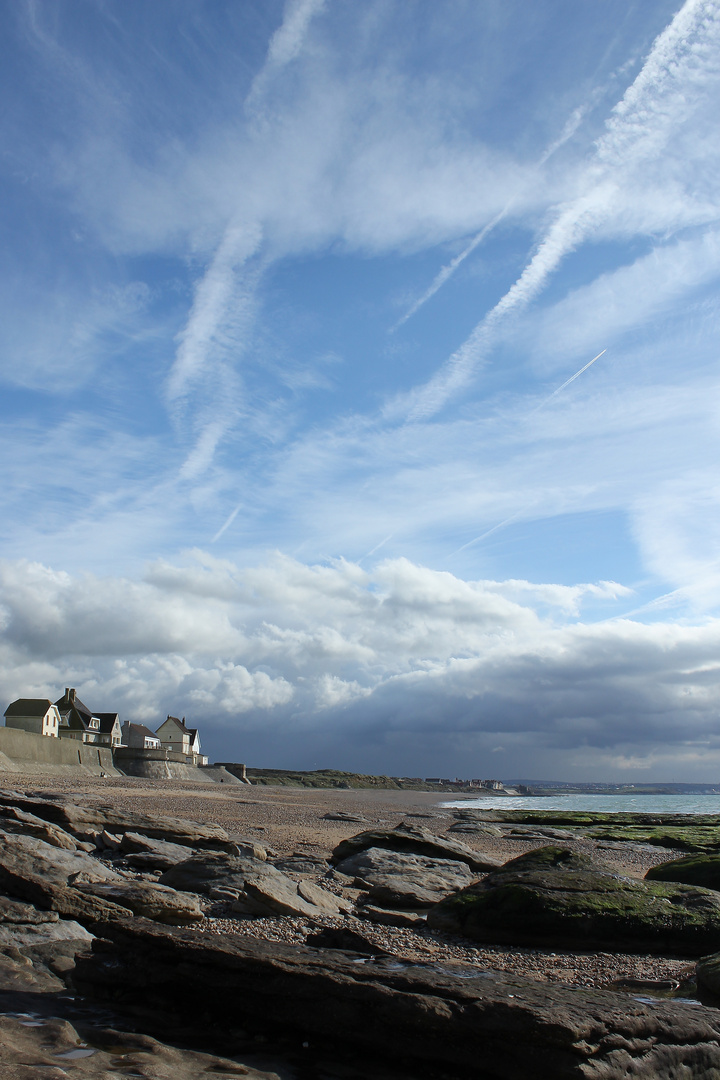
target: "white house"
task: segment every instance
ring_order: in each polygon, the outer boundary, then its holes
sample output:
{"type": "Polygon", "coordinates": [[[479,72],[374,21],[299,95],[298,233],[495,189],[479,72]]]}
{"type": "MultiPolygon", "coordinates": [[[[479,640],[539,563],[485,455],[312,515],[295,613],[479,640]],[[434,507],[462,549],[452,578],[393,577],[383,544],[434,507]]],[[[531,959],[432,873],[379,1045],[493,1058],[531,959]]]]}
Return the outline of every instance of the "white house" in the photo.
{"type": "Polygon", "coordinates": [[[167,719],[157,730],[156,735],[160,739],[164,749],[180,753],[192,759],[194,764],[207,764],[207,759],[201,754],[198,730],[187,728],[184,721],[168,715],[167,719]]]}
{"type": "Polygon", "coordinates": [[[8,706],[4,714],[6,727],[19,729],[51,737],[59,737],[60,715],[56,706],[48,699],[17,699],[8,706]]]}

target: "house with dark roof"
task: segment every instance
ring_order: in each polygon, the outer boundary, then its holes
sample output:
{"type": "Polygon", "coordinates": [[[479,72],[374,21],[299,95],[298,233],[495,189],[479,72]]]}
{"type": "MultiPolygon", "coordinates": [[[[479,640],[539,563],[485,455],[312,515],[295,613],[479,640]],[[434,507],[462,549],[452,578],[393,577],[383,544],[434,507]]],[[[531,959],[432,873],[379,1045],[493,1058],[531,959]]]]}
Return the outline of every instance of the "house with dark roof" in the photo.
{"type": "Polygon", "coordinates": [[[75,688],[66,688],[65,693],[55,704],[60,716],[60,725],[59,734],[61,738],[73,738],[85,743],[113,747],[121,745],[122,739],[118,713],[93,713],[78,697],[75,688]]]}
{"type": "Polygon", "coordinates": [[[5,711],[5,726],[51,737],[58,738],[61,719],[58,709],[49,699],[21,699],[12,702],[5,711]]]}
{"type": "Polygon", "coordinates": [[[144,725],[127,721],[122,724],[122,744],[128,747],[136,749],[161,749],[161,740],[148,728],[144,725]]]}

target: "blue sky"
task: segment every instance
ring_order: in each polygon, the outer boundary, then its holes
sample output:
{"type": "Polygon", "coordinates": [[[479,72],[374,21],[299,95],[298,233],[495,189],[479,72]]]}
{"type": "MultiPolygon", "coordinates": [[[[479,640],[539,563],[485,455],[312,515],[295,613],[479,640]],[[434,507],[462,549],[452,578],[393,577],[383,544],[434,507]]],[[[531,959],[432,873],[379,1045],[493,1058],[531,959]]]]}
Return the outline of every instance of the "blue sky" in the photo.
{"type": "Polygon", "coordinates": [[[143,0],[4,0],[0,184],[0,356],[3,453],[0,684],[5,697],[51,695],[74,684],[88,704],[152,724],[170,711],[193,719],[211,757],[304,768],[330,766],[405,774],[715,780],[720,770],[720,523],[718,357],[720,250],[720,4],[483,0],[315,0],[151,3],[143,0]]]}

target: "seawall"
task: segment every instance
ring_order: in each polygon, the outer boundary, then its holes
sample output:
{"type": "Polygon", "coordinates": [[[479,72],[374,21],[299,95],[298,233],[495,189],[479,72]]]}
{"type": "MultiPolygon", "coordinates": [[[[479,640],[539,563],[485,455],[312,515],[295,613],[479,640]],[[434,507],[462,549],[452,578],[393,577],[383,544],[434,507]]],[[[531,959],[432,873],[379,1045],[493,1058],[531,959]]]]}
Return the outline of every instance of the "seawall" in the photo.
{"type": "Polygon", "coordinates": [[[121,776],[120,772],[114,766],[112,752],[109,748],[83,744],[79,740],[53,738],[17,729],[0,727],[0,773],[27,773],[50,774],[82,772],[91,775],[121,776]]]}

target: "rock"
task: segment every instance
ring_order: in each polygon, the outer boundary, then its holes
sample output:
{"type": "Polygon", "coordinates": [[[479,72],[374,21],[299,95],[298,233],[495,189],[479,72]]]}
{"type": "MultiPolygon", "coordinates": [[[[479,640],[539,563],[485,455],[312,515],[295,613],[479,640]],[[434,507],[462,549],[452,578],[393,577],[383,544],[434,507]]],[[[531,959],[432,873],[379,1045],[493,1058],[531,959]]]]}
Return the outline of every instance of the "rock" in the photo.
{"type": "Polygon", "coordinates": [[[187,846],[149,837],[132,831],[126,831],[119,839],[119,850],[123,855],[136,854],[149,854],[163,857],[171,866],[186,860],[191,856],[187,846]]]}
{"type": "Polygon", "coordinates": [[[45,821],[41,818],[12,806],[0,806],[0,831],[7,832],[15,832],[34,837],[54,846],[73,851],[77,845],[75,839],[66,831],[45,821]]]}
{"type": "Polygon", "coordinates": [[[449,894],[468,886],[476,877],[464,862],[404,854],[381,848],[370,848],[357,853],[339,863],[336,868],[340,872],[370,886],[370,897],[380,905],[387,907],[414,908],[431,907],[449,894]]]}
{"type": "Polygon", "coordinates": [[[160,922],[175,925],[184,925],[201,921],[204,915],[196,896],[154,883],[126,881],[122,882],[104,882],[81,884],[76,887],[80,892],[118,904],[138,915],[160,922]]]}
{"type": "Polygon", "coordinates": [[[441,902],[428,913],[428,926],[490,943],[506,943],[569,948],[600,949],[698,956],[720,946],[720,894],[690,886],[639,881],[610,872],[586,856],[558,847],[545,847],[526,853],[479,882],[441,902]]]}
{"type": "Polygon", "coordinates": [[[88,943],[93,939],[93,935],[77,922],[69,920],[59,920],[45,923],[10,924],[6,923],[0,924],[0,948],[14,947],[18,949],[43,943],[59,941],[78,941],[88,943]]]}
{"type": "Polygon", "coordinates": [[[122,839],[121,835],[110,833],[105,829],[98,835],[98,846],[100,846],[113,851],[120,849],[122,839]]]}
{"type": "MultiPolygon", "coordinates": [[[[161,873],[177,865],[177,860],[159,853],[147,852],[142,852],[135,854],[131,854],[123,857],[123,862],[132,870],[146,874],[157,872],[161,873]]],[[[187,857],[187,853],[189,849],[185,848],[185,860],[187,857]]]]}
{"type": "Polygon", "coordinates": [[[696,966],[695,973],[698,989],[701,993],[709,995],[715,1001],[720,1001],[720,952],[700,958],[696,966]]]}
{"type": "Polygon", "coordinates": [[[313,917],[322,914],[337,914],[351,910],[352,905],[328,892],[306,882],[296,883],[278,871],[273,875],[268,874],[257,877],[250,876],[246,878],[243,892],[231,906],[236,913],[263,916],[280,915],[313,917]]]}
{"type": "Polygon", "coordinates": [[[0,896],[0,924],[39,924],[57,922],[59,918],[57,912],[39,910],[29,904],[6,897],[0,896]]]}
{"type": "Polygon", "coordinates": [[[4,833],[0,851],[0,889],[11,896],[27,901],[40,908],[47,908],[83,923],[130,915],[129,909],[82,893],[74,886],[78,883],[103,880],[108,881],[120,881],[124,879],[101,861],[79,851],[70,851],[53,846],[32,837],[4,833]]]}
{"type": "Polygon", "coordinates": [[[482,1076],[507,1080],[616,1080],[632,1076],[636,1080],[714,1080],[720,1072],[720,1013],[700,1005],[659,1001],[647,1005],[629,996],[608,991],[572,989],[476,967],[404,963],[394,958],[355,958],[340,951],[171,928],[143,920],[109,924],[92,946],[92,953],[79,955],[73,981],[80,991],[160,1029],[207,1034],[208,1025],[230,1037],[239,1029],[271,1034],[278,1032],[339,1047],[363,1066],[366,1076],[392,1074],[392,1067],[414,1069],[414,1076],[441,1074],[455,1079],[482,1076]]]}
{"type": "Polygon", "coordinates": [[[385,956],[390,955],[387,951],[377,946],[362,934],[346,927],[326,927],[320,931],[307,936],[305,944],[314,948],[333,949],[353,952],[368,956],[385,956]]]}
{"type": "Polygon", "coordinates": [[[502,865],[501,861],[490,856],[478,853],[460,842],[444,837],[437,836],[420,826],[402,824],[394,829],[378,829],[366,831],[341,842],[333,851],[332,862],[336,865],[349,857],[369,848],[385,848],[392,851],[443,859],[452,859],[467,864],[471,870],[482,872],[494,870],[502,865]]]}
{"type": "Polygon", "coordinates": [[[342,811],[335,811],[324,814],[321,820],[326,820],[353,823],[360,823],[362,824],[367,822],[367,818],[361,815],[342,811]]]}
{"type": "Polygon", "coordinates": [[[496,826],[486,825],[469,821],[458,821],[449,827],[447,831],[453,833],[476,835],[483,835],[499,837],[502,836],[502,830],[496,826]]]}
{"type": "Polygon", "coordinates": [[[305,881],[300,881],[297,885],[298,895],[321,911],[331,914],[348,914],[354,909],[351,902],[315,884],[305,881]]]}
{"type": "Polygon", "coordinates": [[[327,860],[303,853],[296,853],[291,856],[282,857],[274,861],[274,865],[283,872],[293,874],[307,874],[317,877],[328,872],[329,864],[327,860]]]}
{"type": "Polygon", "coordinates": [[[236,888],[242,893],[247,875],[257,877],[264,874],[284,876],[270,864],[248,857],[223,853],[207,853],[198,854],[173,867],[161,875],[159,883],[179,890],[207,894],[215,887],[236,888]]]}
{"type": "Polygon", "coordinates": [[[195,1080],[199,1077],[242,1077],[246,1080],[280,1080],[275,1073],[262,1072],[233,1060],[210,1054],[175,1048],[146,1035],[124,1032],[105,1027],[95,1027],[52,1016],[42,1016],[30,1023],[16,1016],[0,1016],[0,1068],[4,1080],[66,1080],[69,1071],[80,1080],[106,1080],[111,1077],[134,1076],[165,1080],[195,1080]]]}
{"type": "Polygon", "coordinates": [[[357,909],[357,917],[382,925],[404,928],[412,928],[426,923],[426,913],[388,909],[369,904],[364,904],[357,909]]]}
{"type": "Polygon", "coordinates": [[[720,892],[720,854],[698,854],[662,863],[651,868],[645,875],[645,880],[656,881],[676,882],[699,886],[720,892]]]}
{"type": "Polygon", "coordinates": [[[93,839],[104,830],[116,835],[130,831],[161,840],[165,840],[188,847],[219,850],[235,853],[238,847],[230,840],[224,829],[215,825],[205,825],[187,820],[120,810],[109,805],[89,804],[79,805],[66,801],[38,796],[22,796],[15,792],[0,791],[0,806],[15,806],[38,817],[59,826],[82,840],[93,839]]]}

